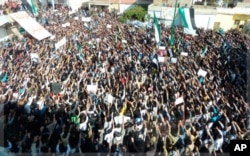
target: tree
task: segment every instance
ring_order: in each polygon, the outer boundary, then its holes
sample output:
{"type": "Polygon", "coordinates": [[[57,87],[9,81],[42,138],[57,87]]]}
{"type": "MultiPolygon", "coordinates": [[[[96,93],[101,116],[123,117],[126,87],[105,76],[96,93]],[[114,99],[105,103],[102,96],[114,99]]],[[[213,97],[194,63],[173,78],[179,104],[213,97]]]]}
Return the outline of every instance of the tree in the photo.
{"type": "Polygon", "coordinates": [[[143,21],[145,20],[145,16],[147,13],[147,6],[138,5],[134,7],[125,11],[123,14],[123,19],[129,19],[143,21]]]}

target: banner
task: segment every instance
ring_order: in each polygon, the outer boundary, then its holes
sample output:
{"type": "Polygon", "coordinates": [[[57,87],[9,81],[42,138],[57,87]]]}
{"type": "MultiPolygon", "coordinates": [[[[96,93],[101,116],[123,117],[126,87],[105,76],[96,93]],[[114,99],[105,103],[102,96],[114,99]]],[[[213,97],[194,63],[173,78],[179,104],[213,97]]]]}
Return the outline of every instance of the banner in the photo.
{"type": "Polygon", "coordinates": [[[36,39],[39,40],[39,41],[51,36],[51,34],[42,26],[31,17],[29,16],[27,12],[23,11],[21,11],[19,12],[10,14],[10,18],[11,17],[22,27],[31,35],[36,39]]]}
{"type": "Polygon", "coordinates": [[[130,117],[121,115],[119,116],[114,117],[115,124],[122,124],[122,120],[124,120],[124,123],[128,123],[131,119],[130,117]]]}
{"type": "Polygon", "coordinates": [[[55,44],[55,48],[58,49],[65,44],[66,44],[66,37],[65,37],[59,41],[55,44]]]}
{"type": "Polygon", "coordinates": [[[166,19],[173,20],[174,18],[174,8],[166,7],[162,7],[162,19],[166,19]]]}

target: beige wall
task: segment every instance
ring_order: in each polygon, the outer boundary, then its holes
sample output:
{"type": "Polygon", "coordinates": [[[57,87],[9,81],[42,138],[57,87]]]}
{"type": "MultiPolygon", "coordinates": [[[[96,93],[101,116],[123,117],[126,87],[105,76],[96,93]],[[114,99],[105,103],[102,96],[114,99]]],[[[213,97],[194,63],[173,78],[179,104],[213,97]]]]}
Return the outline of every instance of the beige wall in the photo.
{"type": "Polygon", "coordinates": [[[233,17],[232,15],[218,14],[217,14],[215,19],[215,23],[218,22],[220,23],[220,27],[224,29],[226,31],[232,28],[234,24],[233,17]]]}
{"type": "Polygon", "coordinates": [[[109,10],[111,11],[113,9],[119,10],[119,4],[113,4],[109,6],[109,10]]]}
{"type": "Polygon", "coordinates": [[[236,26],[235,24],[235,20],[239,20],[239,24],[238,25],[244,25],[246,21],[250,19],[250,15],[242,15],[234,14],[236,15],[224,14],[217,14],[216,16],[215,23],[218,22],[220,23],[220,27],[224,29],[226,31],[232,28],[237,28],[237,24],[236,26]]]}

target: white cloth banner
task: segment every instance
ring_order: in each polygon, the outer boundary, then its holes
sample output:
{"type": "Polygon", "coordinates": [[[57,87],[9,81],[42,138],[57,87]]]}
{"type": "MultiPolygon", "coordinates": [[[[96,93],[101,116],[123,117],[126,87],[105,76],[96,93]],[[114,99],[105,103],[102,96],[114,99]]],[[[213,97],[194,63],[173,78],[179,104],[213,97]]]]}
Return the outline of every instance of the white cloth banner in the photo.
{"type": "Polygon", "coordinates": [[[58,49],[65,44],[66,44],[66,37],[65,37],[59,41],[55,44],[55,48],[58,49]]]}
{"type": "Polygon", "coordinates": [[[23,11],[20,11],[15,13],[9,14],[10,16],[11,17],[22,27],[31,35],[38,40],[42,40],[51,36],[51,33],[50,33],[41,25],[34,19],[30,16],[29,15],[27,12],[23,11]]]}
{"type": "Polygon", "coordinates": [[[122,121],[124,117],[124,123],[125,123],[129,122],[131,118],[127,116],[122,115],[114,117],[115,124],[122,124],[122,121]]]}
{"type": "Polygon", "coordinates": [[[162,19],[166,19],[173,20],[174,18],[174,11],[175,9],[171,7],[162,7],[162,19]]]}

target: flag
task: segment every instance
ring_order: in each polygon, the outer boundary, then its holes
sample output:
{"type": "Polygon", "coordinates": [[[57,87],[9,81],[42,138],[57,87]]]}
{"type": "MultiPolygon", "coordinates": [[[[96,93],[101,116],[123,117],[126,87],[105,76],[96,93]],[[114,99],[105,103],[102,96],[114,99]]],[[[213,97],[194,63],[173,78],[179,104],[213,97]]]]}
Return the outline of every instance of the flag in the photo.
{"type": "Polygon", "coordinates": [[[79,43],[78,46],[79,57],[81,61],[84,61],[84,55],[82,49],[82,47],[79,43]]]}
{"type": "Polygon", "coordinates": [[[206,46],[204,47],[203,48],[201,54],[200,54],[202,58],[204,58],[206,54],[207,50],[207,46],[206,46]]]}
{"type": "Polygon", "coordinates": [[[153,20],[154,22],[155,36],[156,43],[159,43],[161,39],[160,31],[160,27],[158,21],[158,20],[155,15],[155,12],[154,14],[154,19],[153,20]]]}
{"type": "Polygon", "coordinates": [[[37,15],[37,9],[36,8],[33,0],[31,0],[32,13],[35,15],[37,15]]]}

